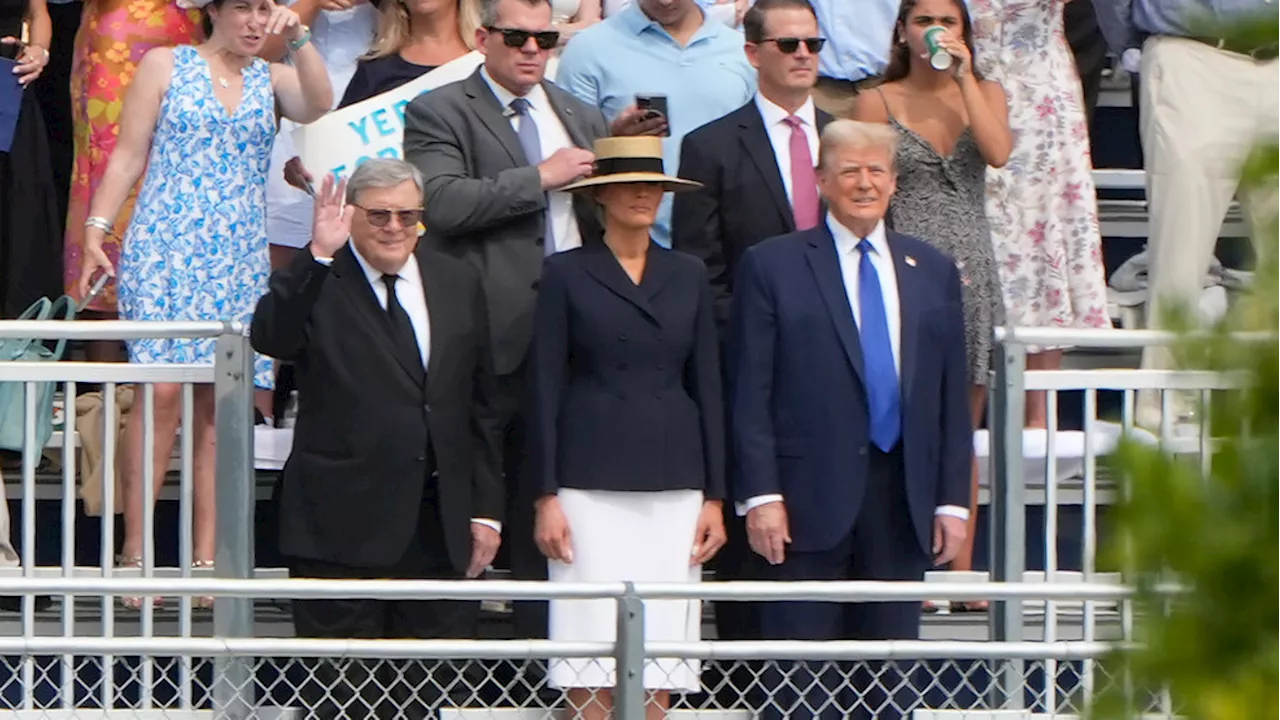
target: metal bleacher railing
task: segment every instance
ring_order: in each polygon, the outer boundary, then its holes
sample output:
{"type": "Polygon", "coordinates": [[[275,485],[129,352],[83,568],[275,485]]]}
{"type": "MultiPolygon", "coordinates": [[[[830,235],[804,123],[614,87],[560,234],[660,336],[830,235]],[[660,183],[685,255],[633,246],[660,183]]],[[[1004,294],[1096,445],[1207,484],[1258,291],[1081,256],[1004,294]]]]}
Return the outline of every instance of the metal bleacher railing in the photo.
{"type": "MultiPolygon", "coordinates": [[[[215,572],[191,571],[191,442],[183,437],[177,461],[178,551],[175,569],[156,567],[156,552],[148,546],[142,568],[114,568],[114,523],[101,523],[95,566],[77,566],[77,426],[69,401],[59,442],[51,448],[26,447],[18,491],[22,567],[0,570],[0,594],[25,597],[17,623],[0,623],[0,707],[21,718],[122,717],[301,717],[319,660],[367,666],[383,694],[407,691],[434,696],[442,717],[547,717],[563,700],[535,668],[565,657],[612,658],[619,670],[617,719],[644,717],[641,669],[647,657],[700,659],[703,691],[680,698],[672,717],[751,717],[790,676],[773,676],[794,659],[821,666],[857,685],[876,689],[851,701],[925,720],[1005,718],[996,710],[1060,717],[1079,715],[1094,692],[1118,681],[1096,659],[1115,643],[1132,640],[1133,614],[1128,591],[1096,566],[1096,549],[1111,486],[1096,464],[1124,432],[1209,461],[1210,441],[1199,428],[1163,427],[1158,436],[1133,426],[1133,394],[1141,388],[1205,391],[1229,386],[1223,378],[1203,373],[1103,370],[1025,371],[1026,347],[1040,345],[1136,347],[1171,339],[1161,332],[1002,330],[992,393],[992,432],[978,431],[974,445],[985,472],[982,502],[989,505],[994,583],[983,573],[931,573],[924,583],[706,583],[699,585],[555,585],[503,582],[312,581],[283,579],[281,570],[254,567],[256,486],[250,350],[241,326],[221,323],[0,323],[0,337],[66,337],[80,340],[155,337],[217,337],[217,360],[213,366],[161,366],[77,363],[0,363],[0,381],[27,383],[28,406],[34,404],[34,383],[57,382],[65,398],[76,398],[76,383],[102,383],[109,417],[116,383],[138,383],[147,431],[151,382],[182,382],[184,423],[190,419],[193,383],[214,383],[216,393],[218,544],[215,572]],[[592,598],[616,601],[620,612],[616,641],[567,645],[541,641],[325,641],[263,636],[263,616],[275,617],[271,634],[292,634],[274,602],[295,597],[592,598]],[[989,599],[995,602],[987,617],[940,614],[926,619],[921,641],[809,643],[797,642],[709,642],[646,645],[643,640],[643,600],[673,597],[719,602],[813,599],[843,602],[989,599]],[[57,504],[57,512],[39,516],[60,524],[60,562],[39,562],[37,552],[37,502],[57,504]],[[1022,430],[1024,390],[1048,390],[1051,424],[1047,430],[1022,430]],[[143,602],[141,611],[121,611],[112,598],[129,595],[181,597],[176,617],[143,602]],[[56,496],[39,500],[42,455],[62,466],[56,496]],[[1079,405],[1079,429],[1060,429],[1055,410],[1079,405]],[[211,624],[190,598],[216,595],[211,624]],[[35,596],[58,596],[53,610],[37,612],[35,596]],[[883,674],[886,660],[897,666],[896,681],[883,674]]],[[[105,462],[103,518],[114,515],[113,463],[105,462]]],[[[1172,718],[1169,697],[1152,692],[1150,712],[1172,718]]],[[[106,422],[107,458],[115,452],[114,428],[106,422]]]]}

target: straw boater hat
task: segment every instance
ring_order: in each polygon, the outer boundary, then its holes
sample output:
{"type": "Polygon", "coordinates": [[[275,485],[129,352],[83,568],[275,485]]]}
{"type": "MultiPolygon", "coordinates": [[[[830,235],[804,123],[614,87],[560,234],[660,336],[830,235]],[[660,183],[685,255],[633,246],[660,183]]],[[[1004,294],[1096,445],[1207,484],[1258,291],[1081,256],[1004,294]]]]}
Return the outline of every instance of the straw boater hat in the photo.
{"type": "Polygon", "coordinates": [[[563,187],[563,191],[577,191],[615,183],[661,183],[665,191],[678,192],[702,188],[701,183],[665,175],[661,139],[655,136],[625,136],[602,138],[595,141],[594,152],[596,156],[595,169],[592,176],[563,187]]]}

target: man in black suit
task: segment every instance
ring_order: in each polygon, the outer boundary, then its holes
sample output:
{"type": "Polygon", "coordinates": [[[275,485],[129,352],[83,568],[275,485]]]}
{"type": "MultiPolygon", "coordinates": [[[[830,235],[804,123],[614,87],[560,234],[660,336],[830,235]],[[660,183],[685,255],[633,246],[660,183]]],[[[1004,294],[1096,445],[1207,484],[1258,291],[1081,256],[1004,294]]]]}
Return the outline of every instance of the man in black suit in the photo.
{"type": "MultiPolygon", "coordinates": [[[[494,383],[485,296],[476,272],[465,263],[419,245],[417,235],[423,181],[416,169],[398,160],[376,159],[361,164],[344,187],[327,177],[316,205],[312,243],[291,264],[275,272],[252,320],[251,339],[255,350],[296,364],[300,403],[292,449],[278,489],[280,545],[295,578],[474,578],[481,574],[498,550],[504,508],[494,383]]],[[[478,602],[348,600],[304,600],[293,604],[295,630],[300,637],[351,638],[474,638],[478,602]]],[[[404,683],[389,666],[337,668],[327,662],[315,668],[316,685],[303,691],[310,710],[320,717],[424,717],[433,697],[413,687],[425,679],[421,663],[404,667],[404,683]]],[[[443,687],[438,676],[428,687],[443,687]]]]}
{"type": "MultiPolygon", "coordinates": [[[[533,330],[534,307],[544,256],[598,239],[600,230],[591,201],[559,190],[592,171],[594,141],[610,133],[602,113],[544,79],[546,64],[557,41],[548,0],[483,0],[476,47],[485,55],[484,66],[468,78],[420,96],[406,108],[404,156],[428,178],[424,192],[429,243],[478,267],[489,302],[491,333],[504,439],[504,465],[510,510],[506,544],[511,568],[517,579],[546,579],[546,562],[532,542],[532,499],[517,495],[518,475],[525,456],[526,442],[520,407],[524,394],[525,357],[533,330]]],[[[516,636],[539,638],[546,635],[546,603],[516,603],[516,636]]]]}
{"type": "MultiPolygon", "coordinates": [[[[722,339],[726,332],[735,267],[746,249],[768,238],[815,226],[821,213],[815,173],[819,134],[832,117],[815,107],[810,92],[817,80],[818,52],[822,46],[816,15],[808,0],[759,0],[745,15],[743,25],[747,58],[758,71],[758,94],[750,103],[690,133],[683,141],[679,177],[703,183],[705,190],[675,194],[673,214],[673,248],[699,256],[707,266],[715,297],[715,316],[722,339]]],[[[728,503],[725,518],[730,540],[715,563],[716,577],[723,579],[750,579],[753,561],[742,521],[728,503]]],[[[759,623],[756,603],[717,603],[715,613],[718,637],[725,639],[759,640],[759,623]]]]}

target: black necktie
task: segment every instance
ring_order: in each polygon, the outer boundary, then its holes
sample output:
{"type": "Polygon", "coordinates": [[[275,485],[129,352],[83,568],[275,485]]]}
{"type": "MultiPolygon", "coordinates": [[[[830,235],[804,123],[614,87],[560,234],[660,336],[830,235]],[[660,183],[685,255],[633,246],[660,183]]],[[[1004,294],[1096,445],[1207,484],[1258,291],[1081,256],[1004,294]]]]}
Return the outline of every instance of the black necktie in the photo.
{"type": "Polygon", "coordinates": [[[391,328],[394,343],[401,354],[401,359],[411,368],[423,368],[421,354],[413,327],[409,317],[399,301],[395,289],[395,285],[399,277],[393,274],[384,274],[382,278],[387,290],[387,312],[391,328]]]}

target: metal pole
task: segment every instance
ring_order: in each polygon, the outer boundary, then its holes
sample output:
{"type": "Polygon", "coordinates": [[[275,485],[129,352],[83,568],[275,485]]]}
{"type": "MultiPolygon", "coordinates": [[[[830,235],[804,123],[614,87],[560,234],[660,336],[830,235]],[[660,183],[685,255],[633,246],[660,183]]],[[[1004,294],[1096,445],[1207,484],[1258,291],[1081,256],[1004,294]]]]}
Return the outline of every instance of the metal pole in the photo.
{"type": "Polygon", "coordinates": [[[635,592],[634,585],[627,581],[625,591],[617,601],[617,638],[615,650],[616,684],[614,696],[614,717],[618,720],[643,720],[646,715],[646,694],[644,686],[645,649],[644,644],[644,613],[643,602],[635,592]]]}
{"type": "MultiPolygon", "coordinates": [[[[996,344],[995,381],[993,385],[990,432],[991,458],[994,474],[990,496],[991,538],[991,564],[994,582],[1021,582],[1026,565],[1025,488],[1023,453],[1023,429],[1025,422],[1025,390],[1026,346],[1008,338],[996,344]]],[[[1024,666],[1022,660],[1010,660],[999,664],[999,675],[993,689],[992,707],[1015,709],[1024,707],[1024,666]]],[[[991,639],[1002,642],[1020,642],[1023,634],[1023,603],[1019,600],[998,600],[989,616],[991,639]]]]}
{"type": "MultiPolygon", "coordinates": [[[[228,325],[216,342],[215,378],[216,476],[216,535],[215,576],[222,578],[250,579],[253,573],[254,517],[253,392],[253,352],[240,325],[228,325]]],[[[247,720],[253,716],[254,696],[252,658],[227,657],[215,659],[213,698],[215,716],[221,720],[247,720]]],[[[216,600],[214,610],[214,632],[217,637],[253,637],[253,599],[222,597],[216,600]]]]}

